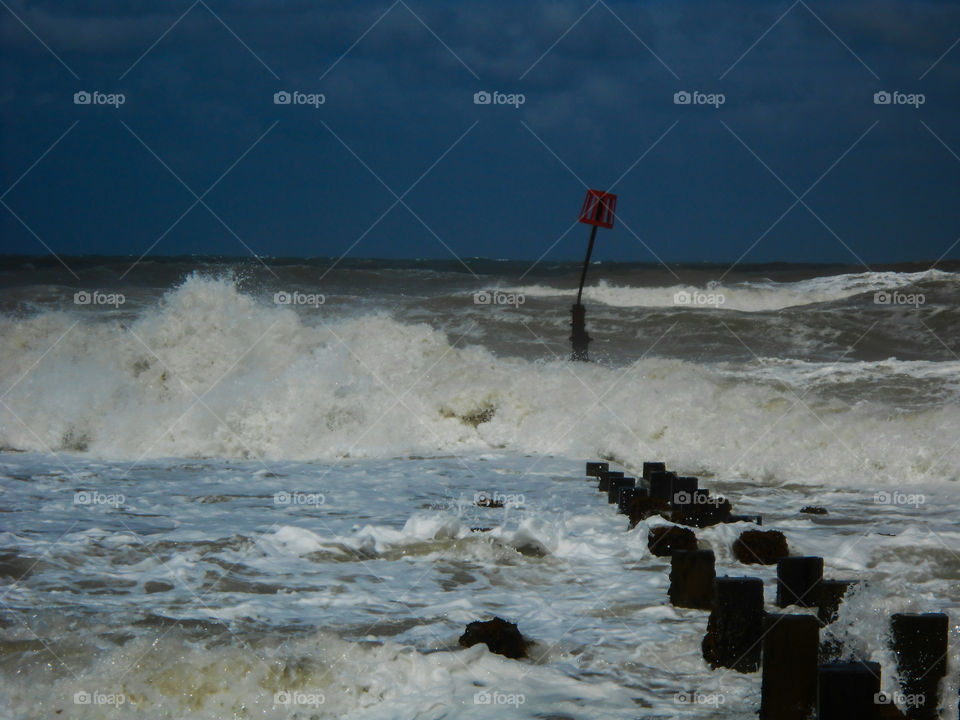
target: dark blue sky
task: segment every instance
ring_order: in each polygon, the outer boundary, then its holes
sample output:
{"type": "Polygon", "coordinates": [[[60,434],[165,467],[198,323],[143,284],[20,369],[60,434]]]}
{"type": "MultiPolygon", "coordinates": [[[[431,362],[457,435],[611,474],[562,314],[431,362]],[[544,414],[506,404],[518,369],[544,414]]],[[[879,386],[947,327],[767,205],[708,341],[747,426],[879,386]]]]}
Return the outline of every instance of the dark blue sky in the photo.
{"type": "Polygon", "coordinates": [[[1,252],[80,254],[244,254],[373,257],[467,257],[576,259],[582,255],[589,229],[573,225],[587,185],[602,189],[616,183],[620,217],[613,231],[600,231],[598,259],[733,262],[803,261],[871,263],[960,257],[960,96],[960,5],[929,0],[850,2],[653,2],[546,0],[512,3],[417,0],[370,3],[285,0],[91,2],[6,0],[0,12],[0,70],[1,252]],[[274,92],[323,93],[327,102],[318,107],[274,104],[274,92]],[[724,94],[723,106],[674,104],[674,94],[682,90],[724,94]],[[74,104],[77,91],[125,94],[122,107],[74,104]],[[474,104],[475,92],[524,93],[523,106],[474,104]],[[924,94],[923,106],[874,104],[878,91],[924,94]]]}

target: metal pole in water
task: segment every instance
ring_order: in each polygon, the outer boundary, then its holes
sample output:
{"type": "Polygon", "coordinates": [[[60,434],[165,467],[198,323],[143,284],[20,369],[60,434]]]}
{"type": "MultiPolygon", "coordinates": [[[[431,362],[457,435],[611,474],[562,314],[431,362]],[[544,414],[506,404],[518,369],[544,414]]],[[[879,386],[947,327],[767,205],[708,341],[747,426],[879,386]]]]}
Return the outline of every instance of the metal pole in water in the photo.
{"type": "Polygon", "coordinates": [[[582,304],[582,293],[598,227],[613,228],[616,195],[596,190],[589,190],[581,210],[579,221],[593,226],[580,279],[576,303],[572,307],[572,332],[571,336],[572,350],[571,359],[577,361],[587,361],[590,338],[585,329],[585,308],[582,304]]]}
{"type": "Polygon", "coordinates": [[[592,229],[584,263],[580,280],[576,305],[581,304],[582,293],[592,252],[594,245],[597,232],[598,226],[594,225],[592,229]]]}

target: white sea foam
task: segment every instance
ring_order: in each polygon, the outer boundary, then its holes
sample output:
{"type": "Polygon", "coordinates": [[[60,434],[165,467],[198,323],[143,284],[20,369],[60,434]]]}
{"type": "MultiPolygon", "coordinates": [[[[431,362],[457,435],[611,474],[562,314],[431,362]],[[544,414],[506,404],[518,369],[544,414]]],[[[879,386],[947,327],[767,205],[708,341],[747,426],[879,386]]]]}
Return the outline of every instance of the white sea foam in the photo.
{"type": "MultiPolygon", "coordinates": [[[[17,668],[0,687],[0,702],[11,717],[117,717],[114,707],[73,705],[74,693],[122,694],[128,699],[118,715],[203,720],[235,715],[274,718],[490,717],[490,709],[475,693],[524,694],[523,706],[495,708],[497,715],[634,718],[639,704],[664,717],[703,718],[703,707],[674,702],[679,692],[722,695],[727,716],[738,720],[756,716],[760,675],[712,672],[699,655],[707,614],[666,604],[670,559],[652,556],[647,547],[647,529],[667,523],[656,517],[628,531],[628,523],[583,476],[581,459],[486,453],[442,458],[346,461],[340,465],[313,462],[199,461],[149,461],[127,474],[128,463],[69,456],[66,470],[51,455],[4,455],[0,467],[12,531],[1,535],[2,548],[35,567],[31,577],[6,589],[5,601],[23,620],[1,628],[17,668]],[[536,643],[530,660],[516,662],[456,643],[466,623],[493,615],[508,618],[536,643]],[[73,506],[71,473],[91,485],[120,487],[129,497],[124,509],[73,506]],[[523,492],[526,500],[519,508],[480,508],[471,501],[477,489],[523,492]],[[277,491],[296,487],[324,492],[326,504],[300,507],[273,502],[277,491]],[[306,703],[324,697],[317,706],[276,703],[277,694],[287,690],[306,703]],[[168,591],[146,591],[147,581],[167,583],[168,591]],[[33,631],[57,654],[54,660],[37,643],[33,631]]],[[[918,508],[877,505],[865,489],[803,487],[799,490],[702,478],[701,484],[731,499],[737,512],[764,514],[764,527],[783,530],[793,553],[822,555],[827,577],[866,580],[869,588],[841,607],[841,620],[830,631],[843,635],[849,651],[882,661],[885,688],[896,682],[883,631],[892,612],[945,610],[954,615],[952,591],[957,572],[954,489],[941,483],[922,488],[928,502],[918,508]],[[807,503],[830,507],[827,517],[799,515],[797,509],[807,503]]],[[[730,546],[748,522],[697,530],[699,542],[716,552],[718,572],[763,578],[770,603],[775,591],[774,568],[736,563],[730,546]]],[[[952,645],[950,683],[956,678],[957,646],[952,645]]]]}
{"type": "Polygon", "coordinates": [[[549,702],[557,707],[580,708],[587,702],[610,713],[632,704],[629,692],[610,681],[575,683],[558,668],[532,665],[524,666],[522,680],[517,677],[516,663],[486,652],[484,645],[461,651],[424,654],[390,641],[376,646],[348,643],[320,630],[311,637],[289,640],[279,647],[226,646],[203,648],[172,633],[155,641],[133,642],[120,649],[107,649],[76,676],[51,684],[43,680],[42,673],[25,668],[37,684],[21,683],[4,691],[6,710],[21,718],[54,716],[66,710],[65,717],[101,718],[128,717],[218,720],[229,717],[258,717],[273,720],[352,717],[367,720],[449,717],[453,708],[457,718],[489,718],[493,701],[485,703],[484,694],[498,693],[496,713],[516,712],[526,718],[531,706],[549,702]],[[76,701],[84,696],[121,698],[118,704],[76,701]],[[118,668],[135,668],[135,672],[121,673],[118,668]],[[510,704],[499,696],[515,696],[510,704]]]}

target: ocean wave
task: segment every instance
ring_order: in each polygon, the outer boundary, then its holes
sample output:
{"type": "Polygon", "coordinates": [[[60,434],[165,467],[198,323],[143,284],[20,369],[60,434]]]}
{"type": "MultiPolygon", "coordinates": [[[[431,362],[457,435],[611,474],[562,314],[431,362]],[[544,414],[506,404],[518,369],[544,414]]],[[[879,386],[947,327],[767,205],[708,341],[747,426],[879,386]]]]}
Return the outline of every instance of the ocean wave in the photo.
{"type": "Polygon", "coordinates": [[[960,410],[954,402],[908,412],[878,401],[850,402],[800,376],[795,387],[772,382],[762,373],[735,377],[721,367],[649,356],[626,368],[498,357],[480,346],[458,346],[429,325],[402,323],[383,313],[309,322],[292,310],[242,294],[231,281],[194,275],[133,321],[82,318],[60,311],[0,320],[0,373],[4,395],[0,411],[0,447],[42,452],[71,452],[112,458],[206,457],[334,460],[347,457],[394,457],[493,450],[586,457],[603,456],[634,464],[655,457],[692,472],[710,472],[774,482],[902,482],[957,479],[960,461],[948,452],[960,428],[960,410]]]}

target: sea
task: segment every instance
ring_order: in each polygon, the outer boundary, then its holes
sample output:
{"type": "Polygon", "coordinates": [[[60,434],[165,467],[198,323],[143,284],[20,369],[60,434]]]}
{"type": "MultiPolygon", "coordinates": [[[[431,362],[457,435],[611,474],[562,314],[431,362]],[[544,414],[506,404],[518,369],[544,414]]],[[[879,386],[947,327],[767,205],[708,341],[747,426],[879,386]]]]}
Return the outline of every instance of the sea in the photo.
{"type": "MultiPolygon", "coordinates": [[[[862,267],[784,264],[740,266],[592,263],[584,290],[590,362],[570,361],[570,322],[580,271],[579,263],[497,261],[74,257],[0,257],[0,718],[280,719],[523,718],[545,720],[757,717],[761,675],[709,669],[700,652],[708,613],[669,605],[669,561],[647,549],[654,518],[632,527],[583,472],[587,460],[604,460],[634,476],[646,461],[662,461],[786,536],[792,554],[822,556],[827,578],[861,580],[822,635],[836,640],[844,658],[879,661],[886,692],[900,690],[887,630],[892,612],[947,612],[952,635],[940,717],[957,718],[960,655],[960,262],[862,267]],[[457,643],[468,623],[496,617],[513,622],[530,642],[528,659],[514,660],[457,643]],[[800,514],[803,506],[821,506],[827,514],[800,514]]],[[[753,523],[742,521],[696,530],[701,546],[715,550],[718,575],[763,577],[769,610],[774,610],[776,568],[738,563],[730,546],[753,523]]]]}

